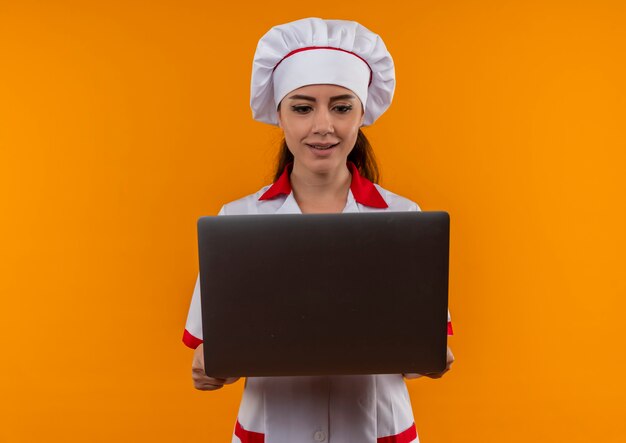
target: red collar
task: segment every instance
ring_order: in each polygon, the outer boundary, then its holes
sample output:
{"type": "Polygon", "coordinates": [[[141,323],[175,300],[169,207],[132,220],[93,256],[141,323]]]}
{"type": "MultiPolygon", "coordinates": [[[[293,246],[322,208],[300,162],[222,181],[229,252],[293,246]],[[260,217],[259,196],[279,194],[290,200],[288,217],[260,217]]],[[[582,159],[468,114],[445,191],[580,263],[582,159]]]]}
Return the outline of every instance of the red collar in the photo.
{"type": "MultiPolygon", "coordinates": [[[[366,206],[377,208],[387,208],[388,206],[378,190],[371,181],[360,175],[356,166],[352,162],[348,162],[347,165],[351,173],[352,177],[350,188],[354,197],[357,202],[366,206]]],[[[292,190],[289,178],[289,174],[293,163],[289,163],[285,167],[284,171],[278,179],[258,200],[268,200],[282,194],[289,195],[292,190]]]]}

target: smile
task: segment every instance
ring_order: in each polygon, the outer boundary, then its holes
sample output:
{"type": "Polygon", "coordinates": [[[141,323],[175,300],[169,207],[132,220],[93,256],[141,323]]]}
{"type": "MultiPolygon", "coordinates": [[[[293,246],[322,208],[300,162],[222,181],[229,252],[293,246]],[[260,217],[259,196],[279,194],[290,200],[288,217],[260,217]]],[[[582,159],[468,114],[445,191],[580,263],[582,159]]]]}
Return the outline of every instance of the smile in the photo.
{"type": "Polygon", "coordinates": [[[332,148],[338,145],[340,143],[336,143],[334,144],[307,144],[307,146],[313,149],[320,150],[327,150],[332,148]]]}

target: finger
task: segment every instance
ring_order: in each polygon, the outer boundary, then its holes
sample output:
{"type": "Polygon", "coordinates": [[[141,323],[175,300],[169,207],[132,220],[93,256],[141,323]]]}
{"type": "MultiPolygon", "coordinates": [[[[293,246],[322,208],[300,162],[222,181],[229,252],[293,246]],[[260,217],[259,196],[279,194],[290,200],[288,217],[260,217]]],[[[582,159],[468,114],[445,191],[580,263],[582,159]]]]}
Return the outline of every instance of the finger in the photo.
{"type": "Polygon", "coordinates": [[[215,390],[219,389],[223,387],[223,384],[211,381],[212,380],[203,379],[205,380],[200,380],[194,381],[194,385],[197,389],[204,390],[215,390]]]}
{"type": "Polygon", "coordinates": [[[211,391],[220,389],[224,386],[222,385],[217,385],[203,384],[201,385],[196,385],[196,389],[204,391],[211,391]]]}
{"type": "Polygon", "coordinates": [[[424,374],[427,376],[434,379],[441,378],[449,369],[448,367],[441,372],[440,373],[436,373],[424,374]]]}
{"type": "Polygon", "coordinates": [[[415,379],[423,376],[423,374],[413,373],[404,373],[403,376],[408,379],[415,379]]]}
{"type": "Polygon", "coordinates": [[[216,378],[208,376],[207,377],[207,378],[210,383],[222,385],[225,384],[225,383],[227,379],[221,378],[216,378]]]}
{"type": "Polygon", "coordinates": [[[200,373],[196,373],[192,374],[192,377],[196,383],[208,383],[214,385],[221,385],[225,384],[226,380],[218,378],[214,378],[207,376],[203,371],[200,375],[200,373]]]}
{"type": "Polygon", "coordinates": [[[226,382],[227,378],[217,378],[211,377],[207,375],[204,368],[202,367],[193,367],[192,365],[192,377],[196,378],[206,378],[221,383],[219,384],[223,384],[226,382]]]}

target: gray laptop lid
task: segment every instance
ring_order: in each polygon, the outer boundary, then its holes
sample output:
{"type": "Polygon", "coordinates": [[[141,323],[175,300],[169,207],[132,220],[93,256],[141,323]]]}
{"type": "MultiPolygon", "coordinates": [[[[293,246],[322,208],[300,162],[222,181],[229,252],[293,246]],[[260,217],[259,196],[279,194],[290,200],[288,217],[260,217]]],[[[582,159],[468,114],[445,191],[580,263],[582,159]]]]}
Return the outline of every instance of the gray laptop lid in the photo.
{"type": "Polygon", "coordinates": [[[441,372],[446,365],[449,238],[449,215],[444,212],[382,212],[376,213],[249,215],[199,218],[198,225],[202,314],[206,374],[213,377],[441,372]]]}

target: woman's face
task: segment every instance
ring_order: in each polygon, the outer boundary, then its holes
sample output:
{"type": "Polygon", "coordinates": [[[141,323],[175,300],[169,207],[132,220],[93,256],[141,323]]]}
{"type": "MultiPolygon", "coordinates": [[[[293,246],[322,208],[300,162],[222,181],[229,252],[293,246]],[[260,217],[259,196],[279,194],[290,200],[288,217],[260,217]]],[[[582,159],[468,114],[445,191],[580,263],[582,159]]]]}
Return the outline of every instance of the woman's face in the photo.
{"type": "Polygon", "coordinates": [[[287,145],[298,165],[314,173],[325,173],[345,166],[349,154],[355,145],[359,128],[363,124],[364,114],[361,101],[350,89],[335,85],[320,84],[301,87],[289,93],[281,101],[278,112],[279,126],[283,129],[287,145]]]}

